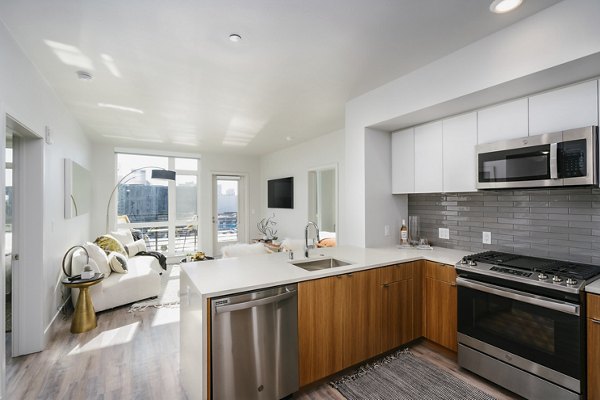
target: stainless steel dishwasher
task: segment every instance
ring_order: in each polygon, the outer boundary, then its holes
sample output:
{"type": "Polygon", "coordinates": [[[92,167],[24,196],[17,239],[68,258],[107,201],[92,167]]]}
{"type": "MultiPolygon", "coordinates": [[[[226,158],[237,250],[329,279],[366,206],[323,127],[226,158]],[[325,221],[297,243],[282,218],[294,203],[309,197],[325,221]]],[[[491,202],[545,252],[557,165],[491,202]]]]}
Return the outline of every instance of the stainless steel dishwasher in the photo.
{"type": "Polygon", "coordinates": [[[231,296],[214,298],[211,303],[212,326],[211,333],[212,387],[212,399],[219,400],[245,399],[278,400],[293,393],[299,389],[298,363],[297,298],[297,285],[294,284],[231,296]]]}

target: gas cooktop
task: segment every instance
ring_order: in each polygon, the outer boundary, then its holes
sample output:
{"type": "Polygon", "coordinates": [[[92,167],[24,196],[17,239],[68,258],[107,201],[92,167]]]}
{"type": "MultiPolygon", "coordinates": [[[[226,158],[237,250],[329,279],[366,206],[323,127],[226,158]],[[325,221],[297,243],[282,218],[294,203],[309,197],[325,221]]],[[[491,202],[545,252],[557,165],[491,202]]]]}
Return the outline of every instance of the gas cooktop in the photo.
{"type": "Polygon", "coordinates": [[[534,257],[513,254],[493,251],[489,251],[464,257],[455,267],[465,271],[470,270],[481,274],[497,276],[506,279],[520,281],[525,283],[548,287],[554,289],[572,292],[578,292],[590,281],[600,276],[600,266],[534,257]]]}

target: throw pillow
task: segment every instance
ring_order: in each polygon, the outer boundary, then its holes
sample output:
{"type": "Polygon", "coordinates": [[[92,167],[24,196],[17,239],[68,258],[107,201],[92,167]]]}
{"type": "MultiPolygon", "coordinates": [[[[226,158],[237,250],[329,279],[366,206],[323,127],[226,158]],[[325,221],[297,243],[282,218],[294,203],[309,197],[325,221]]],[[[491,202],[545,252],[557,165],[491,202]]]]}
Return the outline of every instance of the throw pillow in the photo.
{"type": "Polygon", "coordinates": [[[126,251],[128,256],[132,257],[139,253],[139,252],[146,251],[146,245],[144,240],[140,239],[130,244],[125,246],[126,251]]]}
{"type": "Polygon", "coordinates": [[[124,274],[128,272],[127,258],[121,254],[117,252],[111,252],[108,256],[108,262],[110,267],[113,272],[124,274]]]}
{"type": "Polygon", "coordinates": [[[109,234],[104,235],[100,236],[96,239],[94,243],[104,250],[107,254],[114,251],[118,252],[125,256],[127,255],[124,246],[116,238],[109,234]]]}
{"type": "Polygon", "coordinates": [[[88,252],[90,259],[94,261],[98,267],[99,271],[105,275],[105,278],[109,276],[111,272],[111,269],[108,263],[107,255],[104,250],[95,244],[88,241],[84,246],[88,252]]]}
{"type": "Polygon", "coordinates": [[[121,243],[121,244],[126,245],[130,244],[134,242],[134,239],[131,230],[127,229],[123,229],[125,230],[120,230],[111,232],[110,234],[121,243]]]}

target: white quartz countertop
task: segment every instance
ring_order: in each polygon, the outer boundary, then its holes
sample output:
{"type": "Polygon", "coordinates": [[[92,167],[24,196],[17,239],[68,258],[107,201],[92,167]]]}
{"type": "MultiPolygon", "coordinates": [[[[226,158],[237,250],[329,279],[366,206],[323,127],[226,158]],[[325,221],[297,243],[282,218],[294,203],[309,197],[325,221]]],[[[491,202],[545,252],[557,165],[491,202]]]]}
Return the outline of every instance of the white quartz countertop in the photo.
{"type": "Polygon", "coordinates": [[[585,287],[585,291],[590,293],[599,294],[600,294],[600,279],[598,279],[585,287]]]}
{"type": "MultiPolygon", "coordinates": [[[[394,248],[364,248],[349,246],[317,249],[311,250],[310,259],[316,259],[324,257],[333,257],[351,263],[351,265],[316,271],[308,271],[290,264],[287,253],[264,254],[222,259],[211,261],[194,262],[182,264],[182,268],[203,298],[220,296],[325,277],[364,270],[387,265],[423,259],[441,263],[453,265],[468,253],[463,250],[457,250],[442,248],[435,248],[431,250],[402,249],[394,248]]],[[[295,261],[307,260],[296,253],[295,261]]]]}

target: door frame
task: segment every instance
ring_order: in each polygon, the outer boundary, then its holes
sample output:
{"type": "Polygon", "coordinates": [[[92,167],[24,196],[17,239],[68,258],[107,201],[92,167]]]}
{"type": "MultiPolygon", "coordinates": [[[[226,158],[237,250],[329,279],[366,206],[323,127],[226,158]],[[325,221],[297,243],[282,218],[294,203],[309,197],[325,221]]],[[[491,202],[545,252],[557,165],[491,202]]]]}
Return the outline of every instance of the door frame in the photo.
{"type": "Polygon", "coordinates": [[[217,178],[220,176],[224,176],[239,177],[238,196],[238,239],[240,238],[239,233],[243,232],[243,239],[247,241],[249,240],[249,217],[248,212],[249,208],[248,181],[248,173],[211,171],[211,186],[212,190],[211,203],[211,217],[212,227],[211,232],[212,250],[215,257],[221,254],[217,252],[218,248],[218,243],[216,231],[217,227],[217,212],[216,208],[217,204],[217,178]],[[241,214],[243,218],[239,218],[241,214]]]}
{"type": "MultiPolygon", "coordinates": [[[[7,126],[19,135],[19,148],[14,150],[13,159],[18,161],[12,167],[20,169],[16,175],[18,181],[12,180],[21,196],[17,200],[19,204],[13,218],[18,225],[15,242],[22,248],[24,243],[28,243],[26,252],[19,252],[20,259],[17,268],[12,268],[12,307],[13,313],[12,334],[12,357],[41,351],[45,348],[44,287],[44,208],[44,142],[43,138],[11,115],[0,104],[0,116],[2,116],[0,163],[3,171],[0,178],[0,192],[5,194],[5,155],[7,126]]],[[[2,230],[0,251],[4,254],[6,246],[5,239],[5,210],[6,204],[5,197],[2,196],[0,215],[2,230]]],[[[5,310],[2,306],[2,344],[5,348],[5,310]]],[[[5,300],[5,277],[3,272],[0,284],[2,288],[2,305],[5,300]]],[[[4,257],[0,257],[0,266],[5,270],[4,257]]],[[[3,358],[2,371],[2,378],[5,379],[5,366],[3,358]]],[[[2,381],[4,391],[6,382],[2,381]]],[[[14,254],[20,249],[13,249],[14,254]]]]}

